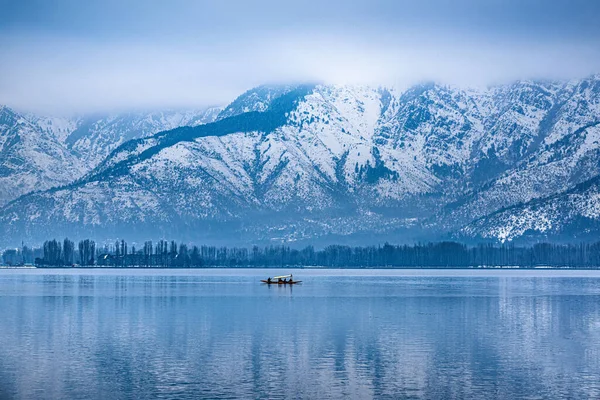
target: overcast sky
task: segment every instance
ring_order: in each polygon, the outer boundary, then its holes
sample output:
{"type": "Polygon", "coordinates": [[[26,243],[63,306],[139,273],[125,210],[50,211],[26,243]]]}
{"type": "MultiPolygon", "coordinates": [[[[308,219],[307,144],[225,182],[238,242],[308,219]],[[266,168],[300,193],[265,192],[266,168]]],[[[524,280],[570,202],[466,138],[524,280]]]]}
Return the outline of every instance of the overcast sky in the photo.
{"type": "Polygon", "coordinates": [[[225,104],[245,90],[261,83],[309,81],[405,85],[425,80],[464,85],[485,85],[519,79],[570,79],[600,72],[600,1],[501,0],[427,0],[413,1],[391,0],[309,0],[305,1],[243,0],[234,1],[154,0],[0,0],[0,104],[38,112],[84,112],[123,109],[193,107],[225,104]]]}

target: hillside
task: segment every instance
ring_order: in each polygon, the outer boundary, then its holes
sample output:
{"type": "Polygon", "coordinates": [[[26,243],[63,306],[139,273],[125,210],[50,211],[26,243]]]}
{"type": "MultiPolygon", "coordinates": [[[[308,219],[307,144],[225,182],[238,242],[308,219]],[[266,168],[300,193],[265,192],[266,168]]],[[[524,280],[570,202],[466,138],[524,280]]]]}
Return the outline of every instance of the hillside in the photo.
{"type": "MultiPolygon", "coordinates": [[[[172,129],[122,143],[85,175],[62,187],[21,197],[0,211],[1,239],[4,243],[24,237],[35,242],[49,236],[93,236],[100,239],[126,236],[134,240],[165,235],[180,240],[246,243],[260,242],[303,242],[335,240],[344,242],[433,240],[460,232],[464,238],[523,239],[531,232],[516,228],[510,235],[498,234],[493,217],[501,209],[519,219],[522,215],[513,206],[560,194],[600,174],[599,147],[600,75],[577,81],[565,82],[521,82],[479,90],[451,87],[431,83],[418,85],[402,91],[381,87],[317,85],[259,87],[244,93],[221,112],[213,123],[172,129]]],[[[565,212],[560,215],[568,220],[576,214],[565,212]]],[[[599,212],[592,207],[586,216],[599,212]]]]}

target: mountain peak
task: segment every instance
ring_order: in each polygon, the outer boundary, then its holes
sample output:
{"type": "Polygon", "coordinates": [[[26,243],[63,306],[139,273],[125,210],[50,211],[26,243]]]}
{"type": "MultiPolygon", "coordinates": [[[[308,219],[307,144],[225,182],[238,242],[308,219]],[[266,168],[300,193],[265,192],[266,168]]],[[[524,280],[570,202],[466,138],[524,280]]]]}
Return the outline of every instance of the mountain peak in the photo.
{"type": "Polygon", "coordinates": [[[248,90],[239,96],[219,113],[217,120],[219,120],[248,112],[256,111],[261,112],[267,110],[272,101],[290,92],[301,85],[272,85],[264,84],[248,90]]]}
{"type": "Polygon", "coordinates": [[[5,105],[0,105],[0,124],[3,125],[8,125],[8,126],[16,124],[18,120],[18,114],[13,110],[7,106],[5,105]]]}
{"type": "Polygon", "coordinates": [[[416,85],[404,91],[379,87],[340,85],[263,85],[247,91],[218,113],[217,121],[196,126],[196,120],[163,113],[135,117],[97,119],[68,149],[84,155],[102,143],[117,145],[97,168],[78,181],[62,187],[23,196],[0,211],[0,240],[20,239],[25,234],[49,236],[53,232],[93,232],[100,238],[117,230],[138,240],[143,227],[191,240],[238,238],[245,243],[273,239],[289,241],[310,240],[329,235],[345,238],[363,235],[382,235],[388,240],[399,240],[406,235],[428,239],[456,231],[475,220],[507,208],[520,217],[513,206],[560,193],[600,173],[600,127],[597,119],[600,96],[593,83],[583,79],[576,86],[566,82],[549,84],[526,81],[484,89],[463,89],[430,82],[416,85]],[[134,132],[133,140],[125,141],[126,132],[134,132]]]}

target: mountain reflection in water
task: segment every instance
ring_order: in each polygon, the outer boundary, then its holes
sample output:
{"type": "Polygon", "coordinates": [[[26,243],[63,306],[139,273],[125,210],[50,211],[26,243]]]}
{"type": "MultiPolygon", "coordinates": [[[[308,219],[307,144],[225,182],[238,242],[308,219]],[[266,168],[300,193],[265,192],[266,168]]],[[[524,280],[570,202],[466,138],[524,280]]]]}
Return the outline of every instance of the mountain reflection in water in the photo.
{"type": "Polygon", "coordinates": [[[439,276],[403,275],[401,271],[293,272],[304,283],[295,287],[267,286],[256,282],[274,271],[160,271],[0,272],[0,398],[103,398],[354,398],[501,399],[530,397],[541,398],[600,398],[600,273],[591,272],[582,278],[557,273],[493,275],[463,274],[439,276]]]}

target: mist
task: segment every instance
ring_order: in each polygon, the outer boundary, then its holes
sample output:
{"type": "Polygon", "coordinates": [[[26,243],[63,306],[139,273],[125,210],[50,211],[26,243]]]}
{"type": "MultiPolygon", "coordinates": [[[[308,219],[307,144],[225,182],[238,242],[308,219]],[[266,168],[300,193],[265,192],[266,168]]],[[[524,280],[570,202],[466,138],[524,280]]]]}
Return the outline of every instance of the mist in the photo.
{"type": "Polygon", "coordinates": [[[464,86],[483,86],[521,79],[572,79],[600,72],[600,30],[594,20],[600,8],[593,2],[520,2],[428,1],[422,2],[358,1],[347,4],[335,1],[323,5],[313,1],[302,3],[260,1],[251,6],[243,2],[201,2],[183,1],[146,7],[146,2],[91,2],[84,4],[64,0],[51,7],[44,2],[28,1],[8,7],[8,19],[0,24],[0,43],[3,49],[0,66],[0,102],[19,109],[41,113],[78,113],[118,110],[171,108],[195,108],[225,104],[247,89],[263,83],[311,82],[405,86],[424,80],[464,86]]]}

